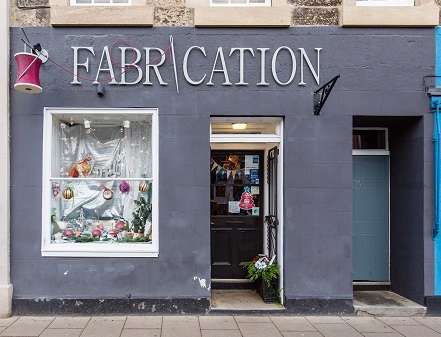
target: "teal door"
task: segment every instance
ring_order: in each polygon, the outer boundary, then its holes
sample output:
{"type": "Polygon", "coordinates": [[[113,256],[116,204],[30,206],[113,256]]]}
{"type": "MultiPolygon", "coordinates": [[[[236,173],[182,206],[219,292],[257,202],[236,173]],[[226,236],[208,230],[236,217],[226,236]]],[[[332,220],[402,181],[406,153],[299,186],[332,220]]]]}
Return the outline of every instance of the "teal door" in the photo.
{"type": "Polygon", "coordinates": [[[354,281],[389,281],[389,156],[365,156],[353,156],[353,277],[354,281]]]}

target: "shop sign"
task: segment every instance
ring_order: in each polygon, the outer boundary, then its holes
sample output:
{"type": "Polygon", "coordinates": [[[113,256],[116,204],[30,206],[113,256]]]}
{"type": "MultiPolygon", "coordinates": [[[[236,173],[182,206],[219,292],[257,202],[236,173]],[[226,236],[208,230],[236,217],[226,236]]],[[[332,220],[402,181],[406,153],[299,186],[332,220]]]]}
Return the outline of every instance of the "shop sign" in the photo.
{"type": "Polygon", "coordinates": [[[186,82],[195,86],[203,85],[244,86],[252,85],[259,86],[269,86],[269,76],[279,85],[284,86],[294,84],[305,87],[305,72],[309,72],[315,80],[316,84],[320,85],[320,52],[322,48],[312,48],[307,52],[305,48],[293,48],[286,46],[281,46],[276,49],[261,47],[241,47],[229,48],[219,47],[215,50],[195,45],[188,47],[180,60],[176,59],[173,51],[173,41],[171,36],[171,45],[165,50],[155,47],[144,47],[140,49],[132,46],[114,47],[75,46],[71,47],[73,55],[73,79],[71,84],[80,85],[83,78],[78,75],[80,71],[87,74],[94,79],[94,83],[105,82],[111,85],[135,85],[141,83],[145,85],[152,85],[158,83],[163,86],[168,85],[168,81],[175,81],[179,93],[178,78],[183,76],[186,82]],[[205,63],[197,66],[205,69],[203,74],[194,72],[195,67],[189,67],[190,60],[201,59],[201,56],[205,63]],[[164,71],[167,64],[166,57],[169,51],[173,64],[174,78],[165,78],[171,74],[164,71]],[[249,69],[258,69],[258,83],[250,83],[246,80],[249,69]],[[239,58],[239,67],[234,67],[235,74],[233,74],[233,68],[228,66],[228,58],[239,58]],[[128,69],[135,73],[129,81],[125,75],[128,69]],[[266,67],[267,61],[271,60],[271,67],[266,67]],[[116,57],[112,51],[117,51],[120,56],[116,57]],[[182,73],[178,73],[177,68],[182,69],[182,73]],[[239,80],[232,82],[232,77],[239,80]]]}

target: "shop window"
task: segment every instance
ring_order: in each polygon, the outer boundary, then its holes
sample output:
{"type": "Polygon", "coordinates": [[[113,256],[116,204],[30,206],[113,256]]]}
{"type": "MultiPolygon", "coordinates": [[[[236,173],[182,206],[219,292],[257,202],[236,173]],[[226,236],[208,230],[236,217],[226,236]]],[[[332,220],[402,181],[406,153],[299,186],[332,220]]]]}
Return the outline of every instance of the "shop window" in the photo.
{"type": "Polygon", "coordinates": [[[103,6],[110,5],[130,5],[131,1],[132,0],[70,0],[70,4],[71,6],[84,5],[89,5],[87,6],[94,5],[100,6],[105,5],[103,6]]]}
{"type": "Polygon", "coordinates": [[[43,175],[43,226],[42,255],[47,256],[158,256],[158,240],[157,131],[157,111],[152,109],[94,109],[90,110],[74,109],[46,109],[45,114],[43,175]]]}

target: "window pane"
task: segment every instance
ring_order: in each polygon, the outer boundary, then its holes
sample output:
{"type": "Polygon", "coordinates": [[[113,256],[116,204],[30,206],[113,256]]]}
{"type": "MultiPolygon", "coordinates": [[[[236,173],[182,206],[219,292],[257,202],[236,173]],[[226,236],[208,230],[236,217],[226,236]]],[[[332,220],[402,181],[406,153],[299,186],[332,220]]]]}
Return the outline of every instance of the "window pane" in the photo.
{"type": "Polygon", "coordinates": [[[79,4],[91,4],[92,2],[92,0],[76,0],[76,3],[79,4]]]}
{"type": "Polygon", "coordinates": [[[386,134],[385,130],[376,130],[353,130],[353,149],[379,149],[386,150],[386,134]]]}
{"type": "Polygon", "coordinates": [[[54,244],[72,242],[80,244],[93,242],[100,244],[109,241],[132,243],[152,243],[152,178],[152,122],[151,115],[119,115],[115,114],[87,115],[66,114],[59,117],[54,117],[52,125],[51,179],[47,182],[51,191],[50,198],[51,215],[46,224],[51,226],[50,242],[54,244]]]}
{"type": "Polygon", "coordinates": [[[228,4],[229,2],[229,0],[212,0],[212,3],[215,4],[228,4]]]}
{"type": "Polygon", "coordinates": [[[115,3],[121,4],[125,4],[129,3],[129,0],[113,0],[113,3],[117,4],[115,3]]]}
{"type": "Polygon", "coordinates": [[[247,157],[260,157],[257,155],[248,156],[244,154],[217,154],[212,156],[210,163],[211,177],[211,215],[230,215],[235,214],[245,216],[257,215],[253,213],[253,208],[257,210],[260,206],[259,181],[259,169],[252,169],[246,166],[247,161],[247,157]],[[245,203],[251,207],[245,207],[245,203]]]}
{"type": "Polygon", "coordinates": [[[79,124],[72,123],[70,118],[62,120],[56,120],[54,124],[52,156],[53,158],[52,177],[75,177],[121,178],[128,177],[152,177],[151,154],[151,122],[129,122],[129,128],[122,127],[122,122],[118,125],[112,124],[107,126],[91,121],[90,128],[86,128],[83,123],[79,124]]]}
{"type": "Polygon", "coordinates": [[[141,180],[137,181],[112,181],[76,180],[56,180],[51,182],[52,194],[51,205],[52,209],[51,220],[51,243],[77,242],[75,243],[115,241],[122,242],[151,242],[152,238],[151,222],[152,218],[152,183],[141,180]]]}

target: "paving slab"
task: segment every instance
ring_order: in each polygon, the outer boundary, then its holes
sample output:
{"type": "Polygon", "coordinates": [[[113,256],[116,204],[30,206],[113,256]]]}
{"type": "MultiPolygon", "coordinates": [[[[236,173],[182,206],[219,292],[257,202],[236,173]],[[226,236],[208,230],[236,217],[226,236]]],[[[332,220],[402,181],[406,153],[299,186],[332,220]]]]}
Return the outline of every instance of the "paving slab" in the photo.
{"type": "Polygon", "coordinates": [[[439,333],[431,329],[426,326],[421,325],[419,326],[413,326],[407,325],[409,326],[395,326],[394,329],[395,329],[400,333],[406,337],[441,337],[441,333],[439,333]]]}
{"type": "Polygon", "coordinates": [[[272,323],[271,319],[267,316],[234,316],[235,319],[237,323],[272,323]]]}
{"type": "Polygon", "coordinates": [[[161,329],[163,320],[162,316],[128,316],[125,323],[124,328],[125,329],[161,329]]]}
{"type": "Polygon", "coordinates": [[[120,317],[114,316],[116,317],[93,317],[86,326],[81,336],[82,337],[120,337],[123,328],[125,323],[126,317],[120,317]]]}
{"type": "Polygon", "coordinates": [[[84,329],[89,322],[91,318],[89,317],[56,317],[48,327],[50,329],[84,329]]]}
{"type": "Polygon", "coordinates": [[[311,323],[313,324],[317,323],[336,324],[340,324],[345,323],[341,317],[335,316],[307,316],[305,318],[311,323]]]}
{"type": "Polygon", "coordinates": [[[319,332],[323,334],[323,336],[328,337],[362,337],[364,336],[349,325],[345,323],[341,324],[314,324],[314,325],[319,332]]]}
{"type": "Polygon", "coordinates": [[[202,330],[202,337],[242,337],[242,335],[240,331],[238,330],[227,330],[229,331],[221,330],[202,330]]]}
{"type": "Polygon", "coordinates": [[[421,325],[418,321],[412,318],[408,317],[377,317],[377,319],[392,327],[396,326],[421,325]]]}
{"type": "Polygon", "coordinates": [[[45,329],[41,335],[40,333],[40,337],[79,337],[84,329],[74,329],[70,328],[72,329],[45,329]]]}
{"type": "Polygon", "coordinates": [[[12,316],[14,317],[4,318],[0,318],[0,327],[7,327],[9,326],[16,321],[19,317],[20,316],[12,316]]]}
{"type": "Polygon", "coordinates": [[[392,333],[396,331],[383,322],[375,318],[371,317],[344,317],[343,320],[350,325],[359,332],[364,333],[392,333]]]}
{"type": "Polygon", "coordinates": [[[299,332],[285,331],[281,334],[285,337],[323,337],[323,335],[319,332],[299,332]]]}
{"type": "Polygon", "coordinates": [[[270,317],[272,321],[275,325],[279,331],[289,331],[298,332],[313,331],[317,331],[312,324],[307,321],[305,317],[270,317]]]}
{"type": "Polygon", "coordinates": [[[201,335],[199,321],[197,316],[163,316],[162,332],[161,337],[200,337],[201,335]]]}
{"type": "Polygon", "coordinates": [[[220,330],[218,329],[227,330],[236,330],[239,328],[238,327],[235,320],[233,316],[201,316],[200,318],[199,316],[199,321],[201,329],[214,330],[220,330]]]}
{"type": "Polygon", "coordinates": [[[20,317],[15,321],[6,329],[0,334],[0,336],[27,336],[25,337],[39,336],[50,324],[55,318],[53,317],[20,317]]]}
{"type": "Polygon", "coordinates": [[[238,325],[243,337],[275,337],[279,336],[282,337],[282,335],[277,329],[273,323],[269,323],[238,323],[238,325]]]}
{"type": "Polygon", "coordinates": [[[441,333],[441,317],[416,317],[418,318],[414,318],[414,320],[434,330],[439,333],[441,333]]]}
{"type": "MultiPolygon", "coordinates": [[[[391,333],[383,333],[377,332],[379,333],[364,333],[363,335],[366,337],[403,337],[403,335],[397,332],[391,333]]],[[[421,337],[423,337],[422,335],[421,337]]]]}
{"type": "Polygon", "coordinates": [[[121,337],[160,337],[161,335],[161,329],[123,329],[122,334],[121,332],[121,337]]]}

